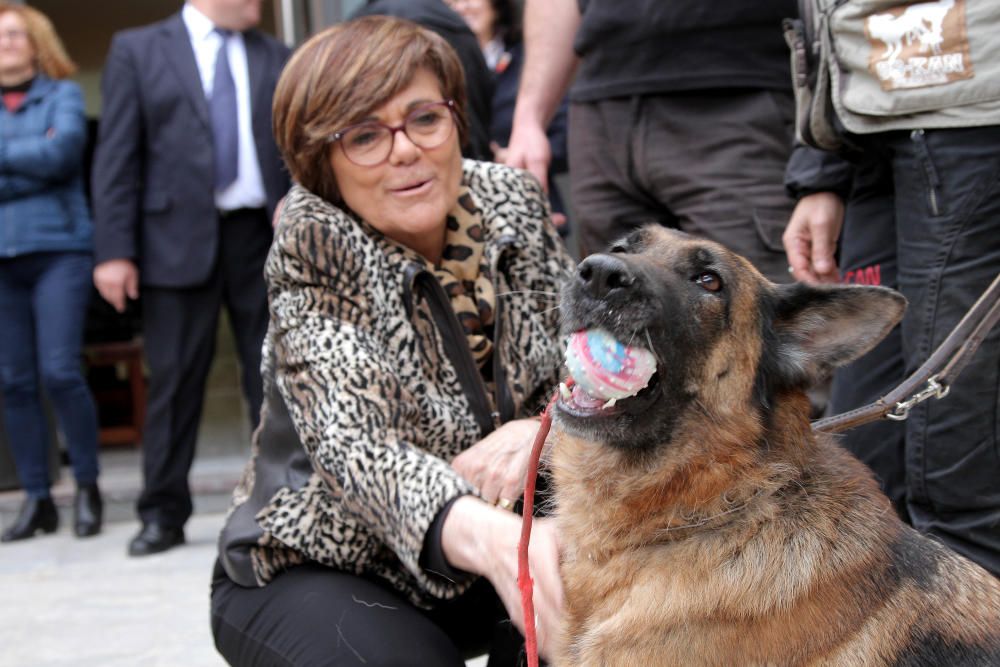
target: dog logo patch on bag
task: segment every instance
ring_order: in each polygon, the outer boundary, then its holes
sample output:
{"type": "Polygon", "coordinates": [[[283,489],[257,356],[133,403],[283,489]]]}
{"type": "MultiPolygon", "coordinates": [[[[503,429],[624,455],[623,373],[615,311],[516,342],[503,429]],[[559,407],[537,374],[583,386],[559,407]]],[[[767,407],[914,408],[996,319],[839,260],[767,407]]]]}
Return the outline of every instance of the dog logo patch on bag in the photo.
{"type": "Polygon", "coordinates": [[[974,77],[973,65],[970,58],[965,13],[965,0],[937,0],[930,2],[918,2],[870,15],[865,22],[865,30],[872,46],[869,64],[870,71],[879,81],[883,90],[887,91],[943,85],[958,80],[974,77]]]}

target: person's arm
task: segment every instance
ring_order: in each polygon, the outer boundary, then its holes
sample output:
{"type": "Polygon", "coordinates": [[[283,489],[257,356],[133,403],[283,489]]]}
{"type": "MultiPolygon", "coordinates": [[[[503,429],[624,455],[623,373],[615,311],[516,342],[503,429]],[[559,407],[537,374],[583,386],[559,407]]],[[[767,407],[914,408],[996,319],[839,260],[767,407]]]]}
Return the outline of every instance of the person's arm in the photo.
{"type": "Polygon", "coordinates": [[[106,260],[95,266],[93,273],[93,282],[101,296],[120,313],[124,313],[127,306],[127,299],[136,300],[139,296],[139,272],[135,262],[129,259],[120,258],[106,260]]]}
{"type": "Polygon", "coordinates": [[[28,176],[8,174],[0,174],[0,202],[5,202],[22,198],[36,194],[44,191],[51,187],[51,183],[47,180],[42,178],[28,176]]]}
{"type": "Polygon", "coordinates": [[[785,185],[790,195],[798,201],[783,235],[783,242],[793,277],[806,282],[839,282],[839,273],[836,258],[836,249],[843,224],[846,200],[849,195],[854,170],[851,164],[837,155],[799,144],[794,150],[786,168],[785,185]]]}
{"type": "Polygon", "coordinates": [[[44,134],[6,137],[0,144],[0,174],[25,176],[55,182],[63,181],[80,169],[86,137],[86,122],[82,95],[78,85],[70,82],[61,82],[56,84],[52,99],[53,111],[50,124],[44,134]]]}
{"type": "Polygon", "coordinates": [[[92,171],[92,196],[94,219],[95,284],[102,296],[120,312],[125,309],[126,298],[138,298],[139,271],[136,265],[141,186],[143,126],[140,106],[141,102],[137,71],[123,39],[117,35],[113,40],[104,68],[101,82],[103,105],[92,171]]]}
{"type": "Polygon", "coordinates": [[[513,120],[512,131],[506,154],[506,164],[529,170],[547,190],[547,171],[552,156],[546,129],[568,89],[578,64],[578,59],[573,50],[573,42],[582,19],[576,0],[527,0],[524,15],[524,34],[525,58],[513,120]]]}
{"type": "Polygon", "coordinates": [[[798,202],[789,220],[782,238],[792,276],[798,280],[811,283],[839,283],[839,270],[836,258],[836,252],[844,216],[844,202],[837,193],[823,191],[803,196],[798,202]]]}
{"type": "MultiPolygon", "coordinates": [[[[453,567],[486,577],[491,583],[503,603],[514,625],[523,633],[525,626],[517,581],[521,518],[515,514],[499,510],[474,497],[467,496],[458,499],[451,508],[442,528],[442,546],[445,557],[453,567]]],[[[563,591],[559,571],[560,552],[556,528],[552,519],[536,519],[533,523],[529,551],[529,569],[533,584],[533,603],[536,613],[535,626],[539,644],[539,653],[543,658],[551,657],[562,634],[560,628],[563,617],[563,591]]]]}

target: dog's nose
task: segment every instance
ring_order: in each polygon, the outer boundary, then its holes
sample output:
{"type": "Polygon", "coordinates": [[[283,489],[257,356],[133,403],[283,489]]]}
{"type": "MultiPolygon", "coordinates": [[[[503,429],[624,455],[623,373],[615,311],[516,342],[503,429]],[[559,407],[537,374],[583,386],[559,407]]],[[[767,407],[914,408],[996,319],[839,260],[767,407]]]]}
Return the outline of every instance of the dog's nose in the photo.
{"type": "Polygon", "coordinates": [[[596,298],[604,298],[616,289],[629,289],[635,282],[635,277],[625,262],[614,255],[596,254],[585,258],[578,267],[578,278],[583,288],[592,296],[596,298]]]}

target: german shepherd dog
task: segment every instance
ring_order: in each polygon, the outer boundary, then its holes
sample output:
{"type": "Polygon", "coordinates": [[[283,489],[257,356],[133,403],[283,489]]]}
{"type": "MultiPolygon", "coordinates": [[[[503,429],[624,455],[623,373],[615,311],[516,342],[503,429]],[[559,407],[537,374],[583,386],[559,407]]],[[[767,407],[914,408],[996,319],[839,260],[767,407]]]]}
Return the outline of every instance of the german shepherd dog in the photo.
{"type": "Polygon", "coordinates": [[[806,389],[816,380],[871,349],[901,318],[906,302],[897,292],[881,287],[777,285],[766,280],[745,260],[719,245],[660,227],[645,227],[603,253],[585,258],[563,295],[564,332],[601,327],[627,344],[647,346],[657,358],[657,372],[642,393],[603,408],[576,388],[557,402],[550,450],[557,520],[564,544],[565,636],[554,664],[561,666],[822,665],[1000,665],[1000,584],[991,574],[899,521],[868,469],[828,437],[811,432],[806,389]]]}

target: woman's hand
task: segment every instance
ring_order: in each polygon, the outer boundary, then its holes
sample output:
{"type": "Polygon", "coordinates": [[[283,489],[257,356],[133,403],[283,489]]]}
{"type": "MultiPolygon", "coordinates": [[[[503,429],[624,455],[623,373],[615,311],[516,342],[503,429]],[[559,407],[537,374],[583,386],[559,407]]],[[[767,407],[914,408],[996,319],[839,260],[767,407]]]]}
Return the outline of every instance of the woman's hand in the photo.
{"type": "MultiPolygon", "coordinates": [[[[563,636],[562,624],[564,619],[562,582],[559,571],[560,549],[554,518],[537,518],[533,520],[531,538],[529,545],[529,569],[533,585],[533,605],[535,613],[534,621],[540,656],[548,661],[553,657],[563,636]]],[[[494,552],[495,561],[492,565],[493,574],[487,575],[505,606],[515,626],[525,635],[525,622],[517,579],[518,570],[517,547],[517,541],[513,550],[498,550],[494,552]]]]}
{"type": "Polygon", "coordinates": [[[478,489],[482,498],[488,502],[495,504],[500,500],[513,501],[521,497],[532,446],[541,422],[535,419],[520,419],[504,424],[452,460],[451,465],[464,478],[478,489]]]}
{"type": "MultiPolygon", "coordinates": [[[[454,567],[486,577],[494,587],[515,626],[523,633],[525,627],[517,579],[518,569],[518,546],[520,538],[521,520],[517,515],[492,507],[472,496],[464,496],[456,501],[445,520],[442,532],[442,549],[447,560],[454,567]]],[[[555,655],[563,636],[563,590],[559,570],[560,548],[554,520],[542,518],[534,520],[529,548],[529,570],[533,581],[533,603],[536,616],[535,628],[541,658],[548,659],[555,655]]]]}

